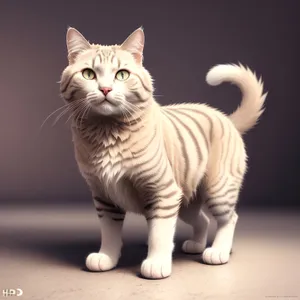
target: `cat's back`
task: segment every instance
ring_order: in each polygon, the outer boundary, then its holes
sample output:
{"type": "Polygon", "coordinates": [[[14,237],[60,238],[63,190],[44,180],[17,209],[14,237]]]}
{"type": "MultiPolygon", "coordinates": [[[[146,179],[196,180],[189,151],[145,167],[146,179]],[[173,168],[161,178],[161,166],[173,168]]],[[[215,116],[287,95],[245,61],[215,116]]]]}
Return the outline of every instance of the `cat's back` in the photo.
{"type": "MultiPolygon", "coordinates": [[[[190,103],[182,103],[178,104],[174,104],[162,106],[161,107],[164,116],[165,126],[167,129],[170,125],[170,123],[174,126],[174,121],[176,126],[182,127],[191,134],[190,130],[196,130],[196,132],[205,137],[205,143],[207,147],[214,141],[212,140],[218,140],[224,136],[224,131],[231,131],[234,135],[241,136],[228,115],[217,109],[206,104],[190,103]],[[169,126],[165,124],[169,122],[169,126]]],[[[177,128],[177,132],[184,131],[177,128]]]]}
{"type": "Polygon", "coordinates": [[[205,103],[179,103],[177,104],[173,104],[161,106],[161,109],[165,112],[175,112],[179,117],[180,115],[183,119],[184,117],[182,116],[190,117],[195,115],[195,114],[199,116],[197,117],[203,116],[210,123],[214,122],[216,118],[221,118],[222,121],[227,120],[228,120],[228,116],[224,113],[216,108],[212,107],[205,103]]]}
{"type": "Polygon", "coordinates": [[[204,139],[204,143],[208,149],[214,138],[220,138],[219,134],[221,131],[222,127],[229,125],[229,126],[233,125],[232,123],[226,115],[220,111],[206,104],[190,103],[181,103],[179,104],[174,104],[163,106],[161,106],[162,111],[164,118],[163,117],[165,128],[168,128],[168,135],[170,135],[170,127],[174,128],[177,135],[181,133],[186,137],[186,133],[189,135],[197,134],[199,139],[199,134],[204,139]]]}

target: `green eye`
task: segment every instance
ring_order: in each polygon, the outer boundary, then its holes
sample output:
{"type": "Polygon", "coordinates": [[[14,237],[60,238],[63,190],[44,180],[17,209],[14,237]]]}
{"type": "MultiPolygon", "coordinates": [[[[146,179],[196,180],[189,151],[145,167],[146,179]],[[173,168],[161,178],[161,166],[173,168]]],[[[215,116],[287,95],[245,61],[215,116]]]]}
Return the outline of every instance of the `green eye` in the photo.
{"type": "Polygon", "coordinates": [[[88,69],[84,69],[82,72],[83,77],[88,80],[92,80],[95,79],[96,75],[94,71],[92,69],[86,68],[88,69]]]}
{"type": "Polygon", "coordinates": [[[115,78],[120,81],[125,81],[130,75],[129,71],[125,70],[119,70],[116,74],[115,78]]]}

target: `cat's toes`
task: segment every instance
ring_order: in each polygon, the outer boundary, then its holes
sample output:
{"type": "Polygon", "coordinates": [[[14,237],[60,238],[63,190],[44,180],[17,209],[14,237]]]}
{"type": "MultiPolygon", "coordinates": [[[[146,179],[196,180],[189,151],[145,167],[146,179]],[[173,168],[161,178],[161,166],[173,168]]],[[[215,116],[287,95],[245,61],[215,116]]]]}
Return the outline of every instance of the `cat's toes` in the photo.
{"type": "Polygon", "coordinates": [[[91,271],[105,271],[110,270],[116,266],[118,261],[118,259],[114,259],[107,255],[108,254],[100,253],[90,253],[86,260],[86,267],[91,271]]]}
{"type": "Polygon", "coordinates": [[[206,244],[197,242],[192,240],[186,240],[182,245],[182,251],[189,254],[199,254],[203,252],[206,246],[206,244]]]}
{"type": "Polygon", "coordinates": [[[223,250],[216,248],[211,247],[204,250],[202,257],[203,261],[207,264],[214,265],[218,265],[227,263],[229,260],[230,255],[230,251],[223,250]]]}
{"type": "Polygon", "coordinates": [[[165,278],[171,275],[172,267],[172,260],[169,258],[150,258],[144,260],[141,267],[141,273],[143,277],[151,279],[160,279],[165,278]]]}

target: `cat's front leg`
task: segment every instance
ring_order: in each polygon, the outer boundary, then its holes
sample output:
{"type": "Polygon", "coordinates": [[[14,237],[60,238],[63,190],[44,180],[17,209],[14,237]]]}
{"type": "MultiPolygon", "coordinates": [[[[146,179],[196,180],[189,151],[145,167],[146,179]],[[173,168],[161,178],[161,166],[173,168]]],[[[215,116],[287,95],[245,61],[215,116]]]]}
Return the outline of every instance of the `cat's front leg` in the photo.
{"type": "Polygon", "coordinates": [[[87,257],[86,262],[86,266],[89,270],[94,271],[106,271],[111,269],[115,267],[119,260],[121,252],[122,244],[122,229],[123,223],[125,216],[125,212],[110,201],[94,195],[94,203],[100,220],[101,238],[101,247],[99,253],[92,253],[87,257]]]}
{"type": "Polygon", "coordinates": [[[162,191],[156,194],[154,199],[146,204],[145,209],[145,215],[147,220],[149,232],[148,241],[148,253],[147,257],[143,262],[141,268],[141,275],[147,278],[158,279],[165,278],[171,275],[172,267],[172,255],[174,247],[174,237],[180,204],[181,196],[181,192],[174,188],[167,191],[162,191]]]}

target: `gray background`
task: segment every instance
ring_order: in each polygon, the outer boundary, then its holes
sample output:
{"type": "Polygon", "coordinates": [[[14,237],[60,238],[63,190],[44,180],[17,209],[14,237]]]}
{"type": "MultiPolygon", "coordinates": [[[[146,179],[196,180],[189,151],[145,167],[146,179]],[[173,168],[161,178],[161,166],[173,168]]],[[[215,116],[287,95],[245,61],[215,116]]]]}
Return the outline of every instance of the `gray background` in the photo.
{"type": "MultiPolygon", "coordinates": [[[[0,290],[10,288],[23,288],[23,300],[96,299],[110,300],[125,299],[174,300],[215,299],[246,300],[274,298],[283,299],[299,299],[299,233],[300,224],[299,211],[299,133],[298,117],[300,112],[298,82],[300,21],[297,0],[281,1],[270,0],[250,1],[233,0],[181,1],[134,1],[126,0],[68,1],[28,1],[0,0],[0,179],[0,290]],[[201,264],[201,255],[183,255],[180,250],[181,242],[191,235],[191,228],[179,221],[177,233],[172,277],[161,281],[150,281],[139,278],[140,263],[147,256],[147,249],[144,245],[147,237],[146,221],[140,216],[130,215],[125,221],[123,234],[124,246],[118,269],[98,274],[87,272],[83,264],[88,254],[99,250],[100,241],[99,224],[88,190],[76,167],[68,125],[64,125],[66,118],[51,128],[52,119],[40,130],[41,124],[48,115],[63,104],[59,96],[59,77],[67,63],[65,37],[68,25],[77,28],[92,42],[107,44],[121,43],[130,33],[141,25],[146,29],[145,65],[155,78],[156,94],[164,95],[157,100],[164,104],[183,101],[206,102],[229,113],[240,103],[241,95],[237,88],[227,84],[217,87],[210,87],[204,82],[207,69],[216,64],[243,62],[263,76],[269,94],[266,105],[267,109],[259,125],[245,136],[249,157],[250,167],[240,199],[240,217],[236,232],[232,257],[229,264],[217,267],[201,264]]],[[[210,239],[211,244],[215,224],[211,224],[210,239]]]]}
{"type": "Polygon", "coordinates": [[[65,36],[68,25],[77,28],[92,42],[106,44],[120,43],[134,30],[143,24],[146,37],[145,54],[145,65],[155,79],[156,93],[163,96],[156,99],[163,104],[186,101],[206,102],[228,113],[234,110],[241,99],[240,90],[228,84],[217,87],[209,87],[205,82],[205,74],[211,66],[220,63],[235,63],[239,61],[249,66],[264,78],[266,90],[270,91],[266,105],[267,109],[259,125],[245,137],[248,150],[250,167],[241,196],[241,206],[290,206],[299,205],[299,146],[300,127],[298,123],[299,109],[299,46],[297,42],[300,35],[299,12],[296,1],[182,1],[178,2],[148,1],[10,1],[0,1],[0,58],[1,62],[0,83],[1,108],[0,113],[0,179],[0,204],[29,205],[63,204],[68,206],[73,203],[90,206],[91,202],[88,190],[77,169],[74,158],[70,132],[64,120],[51,128],[52,119],[39,131],[43,120],[63,103],[59,96],[59,85],[60,75],[67,63],[66,54],[65,36]]]}

